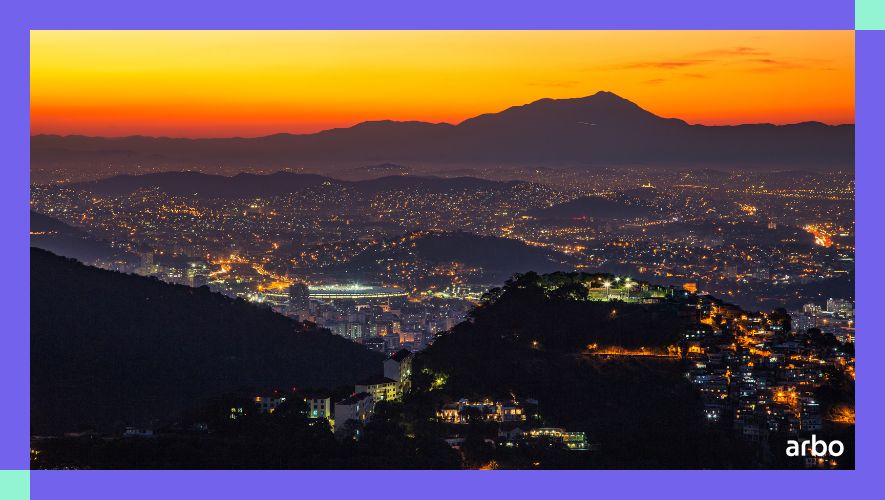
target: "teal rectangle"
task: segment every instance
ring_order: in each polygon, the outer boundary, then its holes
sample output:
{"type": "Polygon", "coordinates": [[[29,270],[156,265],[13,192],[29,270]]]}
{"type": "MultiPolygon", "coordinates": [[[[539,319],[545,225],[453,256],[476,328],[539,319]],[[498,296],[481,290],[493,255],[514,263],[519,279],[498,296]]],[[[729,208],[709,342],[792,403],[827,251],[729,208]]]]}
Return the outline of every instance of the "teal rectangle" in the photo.
{"type": "Polygon", "coordinates": [[[885,30],[885,1],[881,0],[855,0],[855,30],[885,30]]]}
{"type": "Polygon", "coordinates": [[[25,500],[30,498],[30,471],[24,470],[0,470],[0,498],[7,500],[25,500]]]}

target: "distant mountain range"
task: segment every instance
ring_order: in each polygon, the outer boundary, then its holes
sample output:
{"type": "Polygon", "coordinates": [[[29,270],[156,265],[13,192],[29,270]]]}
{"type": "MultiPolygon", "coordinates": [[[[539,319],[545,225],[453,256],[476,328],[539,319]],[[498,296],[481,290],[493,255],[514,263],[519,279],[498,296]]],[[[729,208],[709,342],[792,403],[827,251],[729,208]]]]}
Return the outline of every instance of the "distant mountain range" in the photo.
{"type": "Polygon", "coordinates": [[[366,193],[373,193],[381,191],[419,189],[425,192],[446,192],[465,189],[501,189],[522,183],[518,181],[501,182],[469,177],[457,177],[451,178],[399,175],[359,181],[345,181],[319,175],[283,172],[267,175],[243,173],[231,177],[193,172],[165,172],[156,174],[134,175],[122,175],[95,181],[74,184],[74,186],[99,194],[115,196],[126,195],[142,189],[155,188],[172,195],[206,198],[239,198],[275,196],[324,185],[346,186],[366,193]]]}
{"type": "Polygon", "coordinates": [[[491,164],[498,163],[539,165],[645,163],[756,165],[852,165],[854,156],[854,126],[807,122],[787,125],[755,124],[731,126],[691,125],[679,119],[660,117],[610,92],[600,92],[586,97],[567,99],[542,99],[529,104],[471,118],[456,125],[442,123],[374,121],[312,134],[279,134],[255,138],[191,139],[137,136],[118,138],[42,135],[31,137],[31,165],[92,165],[96,164],[205,167],[236,166],[246,170],[256,167],[284,167],[342,162],[491,164]]]}
{"type": "Polygon", "coordinates": [[[143,425],[157,419],[174,418],[179,412],[194,408],[209,399],[248,387],[258,390],[298,387],[339,387],[380,373],[383,356],[324,330],[309,327],[263,308],[199,288],[168,284],[154,279],[98,269],[32,247],[30,256],[31,424],[32,433],[38,435],[74,431],[81,427],[105,430],[124,423],[143,425]]]}

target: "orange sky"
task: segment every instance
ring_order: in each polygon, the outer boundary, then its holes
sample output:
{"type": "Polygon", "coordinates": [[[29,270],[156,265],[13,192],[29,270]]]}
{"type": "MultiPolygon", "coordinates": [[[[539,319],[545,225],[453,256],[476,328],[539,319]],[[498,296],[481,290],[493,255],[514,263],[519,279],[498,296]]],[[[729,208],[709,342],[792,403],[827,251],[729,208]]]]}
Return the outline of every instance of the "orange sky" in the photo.
{"type": "Polygon", "coordinates": [[[460,122],[469,117],[540,99],[586,96],[601,90],[610,90],[661,116],[682,118],[692,123],[725,124],[756,122],[786,123],[811,120],[845,124],[854,122],[854,33],[850,31],[226,31],[31,31],[31,132],[117,136],[137,134],[191,137],[253,136],[282,132],[309,132],[376,119],[460,122]]]}

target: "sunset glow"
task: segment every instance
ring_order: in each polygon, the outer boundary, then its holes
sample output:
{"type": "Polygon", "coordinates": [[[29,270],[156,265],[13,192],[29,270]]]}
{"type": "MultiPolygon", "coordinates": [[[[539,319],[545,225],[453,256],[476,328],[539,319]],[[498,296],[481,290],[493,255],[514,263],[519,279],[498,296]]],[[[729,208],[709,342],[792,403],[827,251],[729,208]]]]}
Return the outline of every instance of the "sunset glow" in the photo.
{"type": "Polygon", "coordinates": [[[726,124],[758,122],[787,123],[815,120],[833,124],[854,122],[854,35],[852,31],[419,31],[233,31],[32,31],[31,36],[31,129],[33,134],[136,135],[196,137],[257,136],[282,132],[301,133],[383,119],[458,123],[467,118],[548,97],[559,98],[586,96],[601,90],[612,91],[657,114],[702,124],[726,124]]]}

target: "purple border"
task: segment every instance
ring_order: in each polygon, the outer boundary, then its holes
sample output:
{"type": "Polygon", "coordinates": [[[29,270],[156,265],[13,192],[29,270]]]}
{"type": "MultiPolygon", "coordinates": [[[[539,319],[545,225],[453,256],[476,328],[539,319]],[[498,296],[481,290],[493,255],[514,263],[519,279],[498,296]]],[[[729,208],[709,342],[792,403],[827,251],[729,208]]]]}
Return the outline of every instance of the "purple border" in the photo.
{"type": "Polygon", "coordinates": [[[854,0],[538,0],[534,1],[520,0],[329,0],[323,1],[285,0],[234,2],[228,0],[206,1],[180,1],[160,0],[140,5],[119,1],[92,1],[32,0],[26,12],[29,29],[159,29],[521,29],[854,29],[854,0]]]}
{"type": "Polygon", "coordinates": [[[0,389],[13,405],[0,413],[0,469],[28,469],[29,459],[29,336],[29,197],[29,139],[30,129],[29,72],[29,36],[21,21],[14,23],[13,18],[0,15],[1,50],[4,61],[8,61],[4,79],[0,79],[0,86],[4,111],[0,120],[0,150],[2,154],[2,179],[0,183],[1,225],[5,241],[0,246],[0,260],[6,263],[4,285],[0,290],[0,301],[3,311],[3,326],[0,336],[0,389]]]}
{"type": "Polygon", "coordinates": [[[71,492],[83,492],[83,498],[140,500],[175,499],[248,499],[264,496],[301,499],[310,496],[320,499],[356,498],[363,499],[418,498],[422,500],[463,500],[481,498],[530,499],[607,497],[620,499],[647,498],[655,499],[706,496],[717,500],[724,499],[772,498],[778,493],[808,498],[843,498],[855,488],[860,492],[860,474],[855,471],[485,471],[114,471],[33,471],[31,475],[31,491],[34,499],[68,499],[71,492]]]}
{"type": "Polygon", "coordinates": [[[885,346],[885,340],[880,333],[881,325],[877,324],[881,287],[885,274],[877,256],[885,240],[882,231],[881,198],[885,183],[885,145],[882,140],[885,135],[885,70],[880,62],[885,50],[885,31],[856,31],[856,112],[856,163],[855,167],[856,189],[856,311],[859,331],[870,332],[859,340],[860,347],[856,362],[859,379],[865,381],[856,385],[856,411],[859,416],[856,429],[857,469],[864,472],[867,480],[873,481],[867,474],[873,474],[882,462],[882,452],[885,441],[878,429],[879,416],[885,407],[879,382],[883,380],[883,365],[874,359],[885,346]]]}
{"type": "MultiPolygon", "coordinates": [[[[730,1],[694,0],[628,0],[601,2],[557,0],[533,3],[516,0],[425,2],[414,1],[288,2],[187,2],[162,0],[143,5],[121,2],[36,1],[13,8],[1,17],[4,56],[12,64],[1,81],[5,103],[0,137],[6,162],[6,182],[1,183],[4,233],[15,235],[2,249],[8,281],[0,292],[9,319],[0,346],[0,377],[8,405],[0,414],[0,469],[28,468],[28,255],[24,240],[27,234],[29,99],[27,29],[133,28],[425,29],[853,29],[853,2],[841,0],[756,0],[730,1]]],[[[876,384],[859,384],[858,471],[833,473],[693,471],[515,472],[318,472],[296,471],[197,472],[169,471],[133,472],[32,472],[33,498],[222,498],[260,494],[379,497],[408,491],[429,498],[489,495],[568,495],[571,491],[632,496],[688,495],[695,491],[726,498],[747,496],[741,485],[757,494],[840,495],[872,491],[883,444],[873,424],[883,406],[876,384]],[[435,482],[449,487],[433,488],[435,482]]],[[[885,76],[879,62],[885,47],[885,32],[857,33],[857,111],[858,247],[858,305],[860,323],[875,328],[866,311],[872,312],[881,270],[863,263],[880,241],[875,201],[882,185],[882,148],[885,76]]],[[[873,331],[868,338],[862,334],[858,369],[863,380],[880,380],[882,367],[864,355],[883,351],[883,339],[873,331]]]]}

